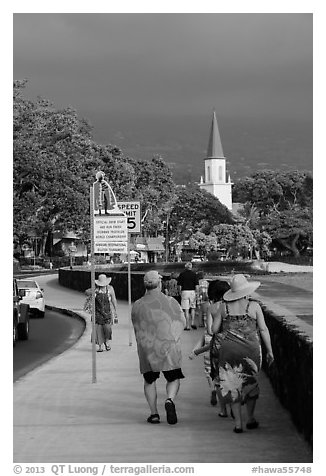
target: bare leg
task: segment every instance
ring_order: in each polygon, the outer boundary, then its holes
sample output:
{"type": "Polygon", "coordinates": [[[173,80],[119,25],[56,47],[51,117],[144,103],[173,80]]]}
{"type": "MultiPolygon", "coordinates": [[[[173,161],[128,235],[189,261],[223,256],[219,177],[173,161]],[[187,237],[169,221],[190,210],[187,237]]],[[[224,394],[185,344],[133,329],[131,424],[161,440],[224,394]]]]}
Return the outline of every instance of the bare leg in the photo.
{"type": "Polygon", "coordinates": [[[180,386],[180,381],[181,380],[177,379],[172,382],[167,382],[166,384],[166,388],[167,398],[169,398],[172,400],[174,400],[179,390],[180,386]]]}
{"type": "Polygon", "coordinates": [[[226,405],[222,397],[220,389],[216,384],[216,393],[218,398],[220,410],[220,414],[225,415],[227,415],[227,410],[226,405]]]}
{"type": "Polygon", "coordinates": [[[246,405],[248,421],[248,423],[252,423],[252,422],[256,421],[254,415],[255,408],[256,404],[256,399],[251,398],[247,400],[246,405]]]}
{"type": "Polygon", "coordinates": [[[242,428],[242,419],[241,410],[241,406],[240,402],[235,402],[237,403],[232,403],[231,406],[233,413],[235,421],[235,427],[239,429],[242,428]]]}
{"type": "Polygon", "coordinates": [[[190,312],[191,316],[191,325],[193,326],[197,325],[195,323],[195,308],[191,308],[190,312]]]}
{"type": "Polygon", "coordinates": [[[157,396],[156,381],[151,384],[150,384],[145,381],[144,382],[144,393],[147,401],[150,408],[151,414],[153,415],[158,413],[157,408],[157,396]]]}
{"type": "Polygon", "coordinates": [[[186,328],[188,329],[190,328],[189,315],[189,309],[184,309],[184,313],[186,321],[186,328]]]}

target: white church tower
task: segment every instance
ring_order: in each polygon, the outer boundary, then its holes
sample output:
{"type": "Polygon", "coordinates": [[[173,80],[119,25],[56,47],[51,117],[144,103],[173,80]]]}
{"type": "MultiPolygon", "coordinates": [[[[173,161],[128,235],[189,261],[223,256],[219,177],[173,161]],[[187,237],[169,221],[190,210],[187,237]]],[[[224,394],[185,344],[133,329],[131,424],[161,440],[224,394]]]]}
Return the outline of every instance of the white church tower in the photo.
{"type": "Polygon", "coordinates": [[[205,157],[205,181],[202,176],[199,185],[201,189],[205,190],[219,199],[221,203],[225,205],[230,210],[232,210],[232,185],[230,175],[226,176],[226,159],[224,156],[217,122],[215,110],[214,110],[213,114],[206,159],[205,157]]]}

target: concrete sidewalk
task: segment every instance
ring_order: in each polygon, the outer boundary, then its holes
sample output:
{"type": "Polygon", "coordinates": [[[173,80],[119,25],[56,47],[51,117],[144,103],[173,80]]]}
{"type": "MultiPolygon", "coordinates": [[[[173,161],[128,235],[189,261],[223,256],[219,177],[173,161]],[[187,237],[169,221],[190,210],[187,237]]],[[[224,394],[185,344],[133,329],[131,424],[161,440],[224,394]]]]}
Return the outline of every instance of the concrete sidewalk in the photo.
{"type": "Polygon", "coordinates": [[[204,373],[202,356],[190,362],[188,354],[202,333],[202,329],[186,333],[182,337],[184,378],[176,402],[179,423],[173,427],[167,424],[164,410],[165,386],[163,376],[158,380],[160,425],[151,425],[146,422],[149,411],[143,393],[143,381],[139,372],[137,351],[133,331],[131,347],[129,344],[129,310],[126,302],[119,302],[119,324],[113,327],[112,351],[96,354],[97,382],[92,384],[92,358],[90,338],[91,326],[89,315],[82,311],[84,300],[83,294],[59,286],[56,276],[41,276],[38,281],[45,290],[47,305],[76,312],[85,318],[87,323],[85,333],[73,347],[28,374],[14,384],[13,398],[14,410],[14,463],[102,463],[153,463],[308,463],[312,462],[312,450],[293,425],[289,414],[278,401],[265,375],[261,373],[261,394],[257,407],[257,418],[262,426],[257,430],[247,430],[241,435],[233,433],[233,420],[218,418],[218,407],[212,407],[209,402],[209,391],[204,373]]]}

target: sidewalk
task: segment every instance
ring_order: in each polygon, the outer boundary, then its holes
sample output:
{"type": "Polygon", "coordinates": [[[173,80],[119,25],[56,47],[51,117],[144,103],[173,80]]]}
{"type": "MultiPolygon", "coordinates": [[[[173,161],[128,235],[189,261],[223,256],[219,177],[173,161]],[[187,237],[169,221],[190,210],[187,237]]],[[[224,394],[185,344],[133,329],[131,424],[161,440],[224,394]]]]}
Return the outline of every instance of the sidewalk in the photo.
{"type": "Polygon", "coordinates": [[[13,434],[14,440],[14,462],[23,463],[139,463],[301,463],[312,463],[312,451],[292,423],[289,414],[277,400],[266,376],[261,372],[261,395],[257,405],[257,418],[262,426],[256,431],[247,430],[241,435],[233,433],[233,422],[231,418],[222,419],[217,416],[218,408],[210,405],[208,387],[204,373],[202,357],[190,361],[187,356],[201,334],[202,329],[186,333],[182,337],[184,378],[176,402],[179,423],[174,426],[167,425],[164,408],[165,386],[162,376],[158,381],[160,425],[151,425],[146,422],[149,411],[143,393],[143,382],[139,371],[136,344],[132,331],[132,346],[129,346],[129,310],[126,302],[119,302],[119,324],[113,327],[112,351],[96,354],[97,382],[92,384],[92,357],[90,339],[91,325],[88,314],[82,311],[84,300],[83,294],[59,286],[56,276],[41,276],[38,281],[45,290],[46,304],[58,308],[72,310],[85,318],[87,322],[85,333],[74,346],[59,356],[54,358],[16,382],[13,390],[14,422],[13,434]]]}

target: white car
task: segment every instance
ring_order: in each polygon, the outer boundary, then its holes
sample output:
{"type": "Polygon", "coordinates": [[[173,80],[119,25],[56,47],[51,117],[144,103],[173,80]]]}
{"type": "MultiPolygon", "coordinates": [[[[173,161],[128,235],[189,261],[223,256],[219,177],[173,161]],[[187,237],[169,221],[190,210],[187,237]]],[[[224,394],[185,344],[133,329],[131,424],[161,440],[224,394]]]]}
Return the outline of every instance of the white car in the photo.
{"type": "Polygon", "coordinates": [[[198,255],[194,255],[191,260],[193,262],[202,262],[203,260],[203,258],[202,257],[198,255]]]}
{"type": "Polygon", "coordinates": [[[43,291],[35,280],[23,279],[17,279],[18,291],[19,294],[22,298],[22,302],[28,304],[32,313],[36,314],[40,317],[44,318],[45,312],[45,302],[44,295],[43,291]]]}

